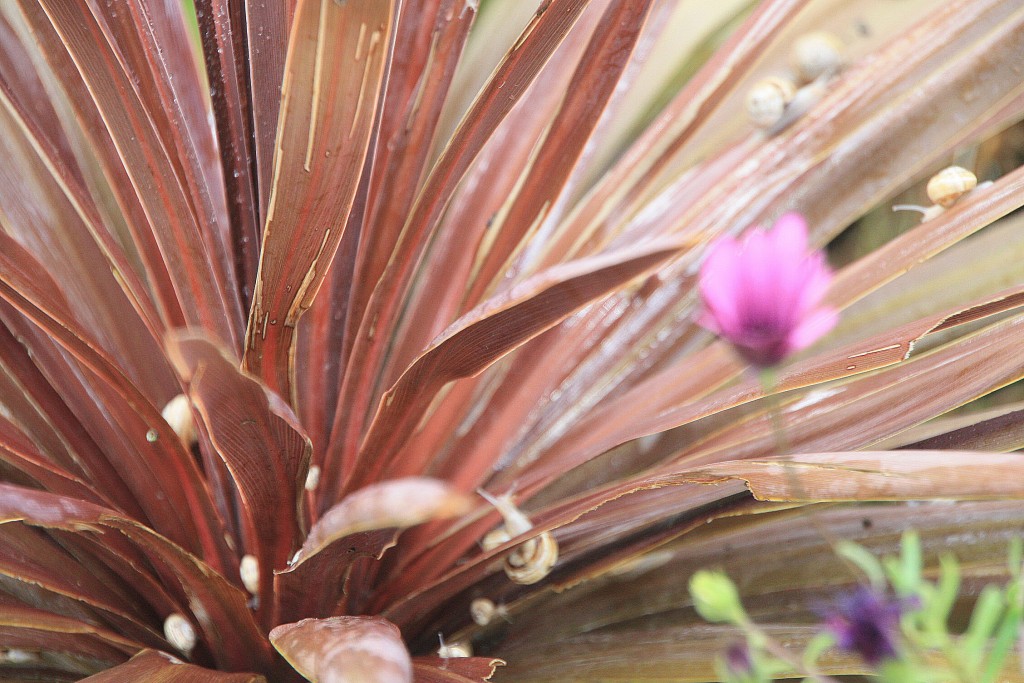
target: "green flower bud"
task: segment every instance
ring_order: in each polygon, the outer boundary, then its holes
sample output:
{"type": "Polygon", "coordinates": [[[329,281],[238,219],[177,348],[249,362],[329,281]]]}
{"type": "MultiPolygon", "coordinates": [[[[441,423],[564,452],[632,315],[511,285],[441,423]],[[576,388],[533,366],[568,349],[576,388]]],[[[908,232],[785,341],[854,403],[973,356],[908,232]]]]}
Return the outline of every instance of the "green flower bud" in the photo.
{"type": "Polygon", "coordinates": [[[745,615],[736,586],[724,572],[716,571],[700,570],[691,577],[689,584],[689,591],[694,603],[694,607],[705,620],[715,623],[723,622],[737,624],[743,621],[745,615]]]}

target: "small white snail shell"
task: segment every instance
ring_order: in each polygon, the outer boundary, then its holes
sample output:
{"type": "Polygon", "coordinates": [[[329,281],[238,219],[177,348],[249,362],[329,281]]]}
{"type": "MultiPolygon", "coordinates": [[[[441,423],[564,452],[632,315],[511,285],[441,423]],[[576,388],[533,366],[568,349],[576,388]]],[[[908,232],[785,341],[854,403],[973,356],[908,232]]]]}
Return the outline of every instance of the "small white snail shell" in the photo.
{"type": "Polygon", "coordinates": [[[240,561],[239,570],[241,581],[248,592],[253,595],[258,595],[260,586],[259,564],[257,558],[250,554],[245,554],[240,561]]]}
{"type": "Polygon", "coordinates": [[[167,641],[176,649],[187,656],[192,652],[197,640],[196,633],[191,623],[180,614],[176,613],[172,613],[165,620],[163,626],[164,634],[167,641]]]}
{"type": "Polygon", "coordinates": [[[843,45],[834,35],[823,31],[817,31],[800,36],[793,44],[791,52],[791,62],[795,70],[805,82],[813,81],[823,76],[831,76],[840,70],[844,62],[843,45]]]}
{"type": "Polygon", "coordinates": [[[927,184],[927,193],[930,200],[936,204],[947,208],[953,205],[960,197],[974,189],[977,185],[977,179],[974,173],[964,168],[957,166],[952,166],[944,169],[932,177],[927,184]]]}
{"type": "Polygon", "coordinates": [[[508,612],[507,608],[503,605],[496,605],[492,600],[482,597],[473,600],[470,605],[470,613],[472,618],[475,623],[481,626],[485,626],[491,623],[495,617],[502,618],[507,618],[508,612]]]}
{"type": "Polygon", "coordinates": [[[442,635],[438,634],[440,645],[437,651],[438,656],[445,659],[452,658],[457,658],[472,657],[473,653],[471,644],[467,642],[458,642],[446,643],[442,635]]]}
{"type": "Polygon", "coordinates": [[[190,447],[197,442],[197,436],[194,418],[189,399],[183,394],[178,394],[168,402],[161,412],[163,418],[186,446],[190,447]]]}
{"type": "Polygon", "coordinates": [[[796,94],[796,87],[791,81],[774,75],[760,81],[751,88],[747,95],[745,104],[749,119],[756,125],[765,128],[772,127],[782,119],[787,106],[793,99],[796,94]]]}
{"type": "Polygon", "coordinates": [[[320,466],[312,465],[309,469],[304,484],[304,488],[307,492],[311,492],[315,491],[319,484],[321,472],[320,466]]]}
{"type": "MultiPolygon", "coordinates": [[[[558,544],[550,532],[542,532],[538,536],[528,539],[515,548],[506,558],[504,567],[506,575],[514,582],[525,585],[537,583],[548,575],[558,559],[558,544]]],[[[507,496],[495,497],[482,490],[478,490],[479,494],[494,506],[502,516],[505,522],[504,527],[494,530],[485,536],[481,543],[485,551],[496,547],[509,539],[529,532],[533,526],[529,518],[516,507],[507,496]],[[501,537],[504,533],[504,540],[498,541],[501,537]]]]}
{"type": "Polygon", "coordinates": [[[978,185],[976,176],[968,170],[957,166],[952,166],[944,169],[930,179],[927,186],[927,193],[930,199],[934,204],[928,207],[908,204],[896,205],[892,207],[894,211],[911,210],[922,214],[921,223],[925,222],[933,219],[955,204],[963,195],[975,190],[992,185],[991,181],[978,185]]]}
{"type": "Polygon", "coordinates": [[[42,658],[39,652],[18,648],[10,648],[0,652],[0,664],[7,663],[17,665],[25,665],[40,662],[42,658]]]}

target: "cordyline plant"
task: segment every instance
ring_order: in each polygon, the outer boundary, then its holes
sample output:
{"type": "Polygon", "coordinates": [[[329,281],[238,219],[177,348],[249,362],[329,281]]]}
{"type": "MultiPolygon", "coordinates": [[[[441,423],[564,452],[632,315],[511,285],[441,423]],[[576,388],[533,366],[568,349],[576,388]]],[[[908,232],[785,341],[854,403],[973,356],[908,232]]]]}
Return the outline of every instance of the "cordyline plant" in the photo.
{"type": "MultiPolygon", "coordinates": [[[[940,417],[1023,377],[1020,219],[999,220],[1024,204],[1024,173],[1004,163],[1004,132],[1024,117],[1024,9],[1017,0],[670,2],[659,0],[416,0],[196,0],[195,13],[176,0],[10,0],[0,4],[0,473],[0,656],[4,680],[423,681],[709,680],[734,631],[700,623],[686,581],[698,566],[719,566],[737,581],[750,617],[796,651],[813,633],[811,604],[858,582],[831,554],[829,535],[890,553],[906,524],[919,529],[926,554],[955,545],[968,587],[1001,570],[1007,537],[1024,524],[1024,461],[1024,408],[1005,399],[940,417]],[[816,307],[841,314],[841,325],[778,369],[764,387],[731,348],[698,324],[697,273],[710,242],[790,213],[805,216],[811,245],[820,247],[856,222],[865,234],[905,228],[897,237],[834,262],[835,276],[816,307]],[[994,181],[921,218],[888,210],[898,192],[916,200],[928,175],[956,160],[994,181]],[[775,404],[788,442],[780,454],[766,404],[775,404]]],[[[856,673],[863,664],[837,654],[820,660],[828,674],[856,673]]]]}

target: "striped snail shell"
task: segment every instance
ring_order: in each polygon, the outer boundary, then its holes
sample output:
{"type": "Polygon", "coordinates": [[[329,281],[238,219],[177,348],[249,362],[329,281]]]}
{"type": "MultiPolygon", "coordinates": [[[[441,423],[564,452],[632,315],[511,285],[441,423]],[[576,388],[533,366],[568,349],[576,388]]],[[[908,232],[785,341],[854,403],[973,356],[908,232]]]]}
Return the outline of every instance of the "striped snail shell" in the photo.
{"type": "Polygon", "coordinates": [[[748,116],[755,125],[765,128],[770,128],[776,124],[782,119],[788,104],[792,101],[796,94],[796,87],[792,82],[784,78],[773,76],[757,82],[749,91],[746,98],[746,108],[748,116]]]}
{"type": "Polygon", "coordinates": [[[960,197],[974,189],[977,185],[977,179],[974,173],[964,168],[957,166],[952,166],[944,169],[932,177],[927,184],[927,193],[930,200],[936,204],[946,208],[952,206],[960,197]]]}
{"type": "MultiPolygon", "coordinates": [[[[506,574],[513,582],[525,585],[537,583],[548,575],[558,559],[558,544],[550,532],[545,531],[535,537],[525,540],[506,556],[504,568],[506,574]]],[[[512,538],[529,532],[534,527],[528,517],[513,504],[508,496],[495,497],[480,489],[479,494],[493,505],[504,518],[504,526],[494,530],[486,535],[481,543],[485,551],[495,548],[512,538]]]]}
{"type": "Polygon", "coordinates": [[[508,542],[512,538],[503,525],[491,531],[486,534],[481,541],[481,546],[484,551],[488,552],[508,542]]]}
{"type": "Polygon", "coordinates": [[[524,585],[534,584],[542,580],[550,573],[558,558],[558,547],[557,542],[549,532],[544,532],[538,536],[526,541],[509,554],[506,559],[505,570],[506,574],[513,582],[524,585]]]}

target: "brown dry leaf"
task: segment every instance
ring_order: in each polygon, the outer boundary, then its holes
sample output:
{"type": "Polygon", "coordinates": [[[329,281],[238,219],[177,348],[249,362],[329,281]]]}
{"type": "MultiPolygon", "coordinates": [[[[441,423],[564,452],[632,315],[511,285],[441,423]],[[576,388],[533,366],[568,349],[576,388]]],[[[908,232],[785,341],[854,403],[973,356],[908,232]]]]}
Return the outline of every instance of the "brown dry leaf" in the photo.
{"type": "Polygon", "coordinates": [[[944,499],[969,500],[1020,498],[1024,493],[1024,455],[1017,453],[998,453],[951,451],[860,451],[849,453],[807,453],[770,459],[724,462],[689,471],[685,475],[695,481],[735,477],[744,480],[757,500],[795,502],[828,502],[870,500],[944,499]],[[970,478],[963,475],[968,468],[973,473],[970,478]]]}

